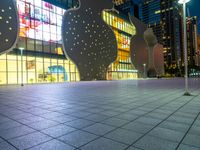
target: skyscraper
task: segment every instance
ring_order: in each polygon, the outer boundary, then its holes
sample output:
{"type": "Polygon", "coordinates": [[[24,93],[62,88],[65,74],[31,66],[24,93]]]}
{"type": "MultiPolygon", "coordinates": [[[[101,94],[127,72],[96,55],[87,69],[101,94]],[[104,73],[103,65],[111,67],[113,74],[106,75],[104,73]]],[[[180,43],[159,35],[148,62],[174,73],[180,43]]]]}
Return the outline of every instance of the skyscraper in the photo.
{"type": "Polygon", "coordinates": [[[160,4],[160,0],[145,0],[142,5],[141,12],[142,10],[142,21],[146,24],[150,25],[159,24],[161,20],[161,16],[160,12],[161,8],[160,4]]]}
{"type": "Polygon", "coordinates": [[[164,52],[165,67],[165,71],[168,72],[168,70],[177,68],[178,67],[182,64],[181,62],[183,59],[182,48],[183,50],[182,40],[182,36],[181,11],[181,7],[178,3],[178,0],[144,0],[142,3],[141,12],[142,10],[142,21],[146,23],[149,27],[153,28],[154,32],[156,35],[158,39],[159,43],[163,44],[164,48],[164,52]]]}
{"type": "Polygon", "coordinates": [[[197,43],[198,47],[197,54],[197,66],[200,66],[200,35],[198,35],[197,43]]]}
{"type": "Polygon", "coordinates": [[[116,9],[121,12],[127,16],[128,16],[128,14],[132,15],[133,17],[133,15],[137,18],[139,18],[140,14],[139,13],[139,7],[138,5],[139,1],[137,0],[114,0],[115,6],[116,9]]]}
{"type": "Polygon", "coordinates": [[[193,17],[188,17],[187,20],[187,42],[188,58],[188,64],[190,68],[195,68],[193,67],[199,63],[196,61],[198,61],[197,57],[198,53],[197,35],[198,30],[197,27],[197,17],[195,16],[193,17]]]}
{"type": "Polygon", "coordinates": [[[162,27],[163,41],[162,45],[163,44],[165,49],[164,53],[166,62],[166,66],[170,67],[172,64],[173,66],[175,65],[180,63],[177,61],[183,60],[182,53],[183,46],[182,45],[182,27],[181,20],[182,22],[181,11],[181,7],[178,3],[178,0],[161,0],[161,21],[162,27]]]}

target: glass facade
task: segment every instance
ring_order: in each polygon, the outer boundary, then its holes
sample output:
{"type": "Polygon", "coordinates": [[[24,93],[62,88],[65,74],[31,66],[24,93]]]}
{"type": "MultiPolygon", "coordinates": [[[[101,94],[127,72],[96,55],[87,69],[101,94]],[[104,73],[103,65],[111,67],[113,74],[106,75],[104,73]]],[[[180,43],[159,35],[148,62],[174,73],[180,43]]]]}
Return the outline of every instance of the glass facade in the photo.
{"type": "Polygon", "coordinates": [[[17,0],[17,6],[19,15],[20,23],[20,27],[19,40],[15,49],[11,52],[0,56],[0,84],[19,84],[23,82],[24,84],[41,83],[62,82],[69,81],[79,81],[79,74],[77,69],[75,65],[70,61],[65,58],[62,48],[61,33],[62,16],[65,10],[48,3],[41,0],[17,0]],[[22,51],[22,57],[20,56],[22,51]]]}
{"type": "Polygon", "coordinates": [[[183,54],[182,49],[183,49],[182,40],[182,28],[181,9],[182,9],[180,4],[178,4],[178,0],[144,0],[142,6],[142,16],[143,14],[142,21],[145,23],[149,25],[149,27],[153,28],[154,32],[157,37],[159,43],[163,45],[164,49],[163,54],[164,52],[165,73],[166,75],[171,74],[173,74],[170,72],[176,72],[181,66],[183,58],[183,54]]]}
{"type": "Polygon", "coordinates": [[[132,79],[137,78],[137,70],[135,70],[133,64],[132,66],[130,55],[130,41],[132,36],[135,35],[136,31],[135,27],[128,21],[124,20],[126,19],[121,18],[115,14],[109,12],[109,13],[104,11],[103,14],[103,19],[111,26],[114,31],[118,44],[118,56],[116,61],[112,64],[111,65],[108,70],[107,77],[108,80],[115,80],[132,79]]]}
{"type": "Polygon", "coordinates": [[[6,54],[8,55],[1,55],[0,58],[0,84],[21,84],[22,82],[31,84],[34,83],[45,83],[56,82],[73,81],[77,81],[79,80],[79,76],[76,69],[75,65],[70,62],[69,60],[63,59],[44,57],[27,56],[23,56],[21,62],[21,58],[20,54],[18,55],[6,54]],[[22,79],[23,76],[23,81],[22,79]]]}
{"type": "Polygon", "coordinates": [[[161,19],[161,15],[160,0],[144,0],[142,6],[142,21],[146,24],[154,25],[155,24],[160,24],[161,19]]]}
{"type": "MultiPolygon", "coordinates": [[[[20,26],[19,39],[15,49],[7,54],[0,55],[0,85],[9,84],[21,84],[46,83],[80,81],[79,73],[74,63],[66,58],[63,52],[61,32],[62,17],[65,11],[62,7],[58,7],[47,2],[42,0],[16,0],[18,9],[20,26]]],[[[131,25],[128,21],[125,21],[121,18],[107,12],[103,12],[104,19],[113,29],[117,38],[118,44],[118,57],[116,61],[109,67],[107,77],[109,80],[124,79],[130,79],[137,78],[137,72],[132,65],[130,59],[130,42],[131,36],[135,34],[135,27],[131,25]]],[[[67,5],[69,7],[73,7],[78,4],[69,2],[67,5]]]]}

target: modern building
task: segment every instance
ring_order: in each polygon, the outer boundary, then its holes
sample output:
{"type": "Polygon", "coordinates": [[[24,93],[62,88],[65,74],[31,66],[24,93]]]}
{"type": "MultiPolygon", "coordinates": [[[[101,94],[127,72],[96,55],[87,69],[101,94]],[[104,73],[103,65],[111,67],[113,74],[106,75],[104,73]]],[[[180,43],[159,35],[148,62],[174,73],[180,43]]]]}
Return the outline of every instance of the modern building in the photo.
{"type": "Polygon", "coordinates": [[[189,68],[193,68],[198,64],[197,60],[198,61],[197,57],[198,51],[198,46],[197,42],[198,34],[197,21],[197,17],[195,16],[193,17],[187,17],[187,44],[188,58],[188,62],[189,68]]]}
{"type": "Polygon", "coordinates": [[[157,37],[159,42],[163,45],[164,49],[164,54],[165,68],[166,74],[170,70],[174,68],[177,68],[183,59],[183,55],[182,51],[183,47],[182,42],[182,23],[181,25],[182,18],[181,11],[181,7],[178,3],[178,0],[144,0],[141,7],[142,7],[142,21],[146,23],[149,27],[153,28],[154,32],[157,37]]]}
{"type": "Polygon", "coordinates": [[[130,79],[137,78],[137,69],[136,71],[131,61],[130,48],[130,41],[133,35],[135,35],[136,30],[134,26],[132,25],[128,19],[129,18],[125,18],[125,15],[114,13],[103,12],[103,18],[113,29],[114,33],[115,33],[118,44],[118,56],[116,61],[112,64],[111,65],[108,70],[107,78],[110,80],[130,79]]]}
{"type": "Polygon", "coordinates": [[[161,18],[161,9],[160,0],[144,0],[141,7],[141,11],[142,15],[141,18],[144,23],[148,25],[160,24],[161,18]]]}
{"type": "MultiPolygon", "coordinates": [[[[129,21],[130,20],[132,24],[135,28],[135,33],[130,40],[130,49],[131,61],[134,66],[138,71],[138,76],[140,77],[144,77],[147,75],[153,77],[149,73],[150,67],[154,64],[155,69],[156,73],[154,76],[162,76],[164,72],[163,49],[162,45],[156,42],[154,46],[154,51],[152,54],[149,50],[149,46],[145,40],[144,38],[144,34],[147,29],[147,25],[139,20],[138,19],[141,15],[141,11],[139,11],[140,3],[140,1],[136,0],[115,0],[116,4],[115,9],[119,10],[120,16],[125,16],[125,20],[129,21]],[[127,17],[130,13],[129,18],[127,18],[127,17]],[[144,69],[144,65],[145,63],[145,67],[144,69]]],[[[151,19],[151,20],[156,19],[153,15],[151,19]]],[[[152,10],[149,11],[150,15],[152,10]]],[[[157,6],[156,2],[154,6],[157,6]]],[[[147,21],[150,18],[146,18],[147,21]]]]}
{"type": "MultiPolygon", "coordinates": [[[[77,1],[67,0],[69,1],[61,0],[16,0],[18,10],[20,27],[19,38],[15,48],[11,51],[5,54],[0,55],[0,85],[9,84],[20,84],[22,83],[26,84],[41,83],[64,82],[80,81],[79,71],[74,63],[65,57],[63,50],[61,32],[62,17],[67,8],[77,7],[77,1]]],[[[107,75],[107,80],[126,79],[130,79],[137,78],[137,72],[131,62],[130,57],[130,39],[135,33],[135,28],[126,17],[120,15],[122,14],[104,12],[103,15],[104,20],[113,28],[118,42],[118,59],[109,67],[107,75]]]]}
{"type": "Polygon", "coordinates": [[[160,23],[157,23],[153,24],[148,24],[148,28],[152,28],[154,33],[156,34],[157,39],[159,43],[163,43],[163,38],[162,27],[160,23]]]}
{"type": "MultiPolygon", "coordinates": [[[[60,82],[71,81],[79,81],[79,75],[75,65],[70,61],[66,59],[63,53],[61,34],[61,30],[62,16],[65,10],[61,8],[41,0],[16,0],[17,4],[19,19],[20,27],[19,38],[16,47],[11,52],[1,55],[0,56],[0,84],[12,84],[31,83],[29,84],[36,83],[60,82]],[[23,55],[21,58],[21,51],[23,51],[23,55]]],[[[68,4],[68,8],[73,7],[73,3],[68,4]]]]}
{"type": "Polygon", "coordinates": [[[198,46],[197,55],[197,66],[200,67],[200,35],[198,35],[197,40],[197,48],[198,46]]]}
{"type": "Polygon", "coordinates": [[[139,18],[140,16],[139,5],[137,4],[141,1],[139,0],[113,0],[115,4],[115,9],[116,9],[122,13],[123,11],[123,14],[127,15],[130,14],[132,16],[136,16],[134,17],[139,18]]]}

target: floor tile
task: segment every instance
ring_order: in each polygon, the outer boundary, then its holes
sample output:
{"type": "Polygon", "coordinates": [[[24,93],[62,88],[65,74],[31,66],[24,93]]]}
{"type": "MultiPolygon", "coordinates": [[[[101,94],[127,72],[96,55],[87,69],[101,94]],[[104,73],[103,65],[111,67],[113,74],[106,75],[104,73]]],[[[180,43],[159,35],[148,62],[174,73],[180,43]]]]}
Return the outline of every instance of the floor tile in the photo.
{"type": "Polygon", "coordinates": [[[36,131],[26,126],[22,126],[24,125],[21,126],[12,128],[6,130],[0,131],[0,136],[4,138],[5,139],[9,139],[17,137],[28,134],[36,131]]]}
{"type": "Polygon", "coordinates": [[[151,136],[156,136],[156,137],[168,140],[173,142],[177,142],[179,143],[185,134],[185,133],[177,131],[164,128],[156,127],[156,128],[152,130],[152,131],[147,134],[151,136]]]}
{"type": "Polygon", "coordinates": [[[11,120],[7,122],[5,122],[0,124],[0,132],[2,130],[6,130],[7,129],[17,127],[23,125],[15,121],[11,120]]]}
{"type": "Polygon", "coordinates": [[[45,121],[47,119],[37,116],[33,116],[35,117],[28,118],[20,119],[17,121],[23,124],[28,125],[35,122],[45,121]]]}
{"type": "Polygon", "coordinates": [[[29,149],[30,150],[75,150],[75,148],[68,145],[64,143],[57,140],[52,140],[50,141],[49,141],[45,143],[39,145],[29,149]]]}
{"type": "Polygon", "coordinates": [[[110,118],[108,119],[107,119],[103,121],[102,122],[102,123],[113,126],[119,127],[129,122],[129,121],[121,119],[115,118],[110,118]]]}
{"type": "Polygon", "coordinates": [[[169,141],[154,137],[150,136],[146,136],[144,137],[134,144],[134,146],[147,150],[175,150],[175,149],[178,144],[178,143],[171,142],[169,141]]]}
{"type": "Polygon", "coordinates": [[[47,129],[47,128],[55,126],[59,124],[58,122],[47,120],[43,120],[45,121],[41,121],[28,124],[28,126],[32,127],[33,129],[40,130],[47,129]]]}
{"type": "Polygon", "coordinates": [[[29,113],[20,113],[22,114],[18,114],[10,116],[10,118],[16,120],[21,119],[34,117],[35,116],[29,113]]]}
{"type": "Polygon", "coordinates": [[[200,148],[195,147],[183,144],[181,144],[178,148],[177,150],[199,150],[200,148]]]}
{"type": "Polygon", "coordinates": [[[56,112],[53,112],[49,113],[41,115],[43,117],[47,119],[49,119],[57,117],[64,115],[63,114],[56,112]]]}
{"type": "Polygon", "coordinates": [[[41,132],[45,134],[50,135],[50,136],[55,138],[69,133],[76,130],[75,128],[70,127],[66,125],[61,125],[63,124],[52,127],[49,128],[44,130],[41,130],[41,132]]]}
{"type": "Polygon", "coordinates": [[[87,120],[81,119],[76,119],[76,120],[64,123],[67,125],[75,128],[76,128],[80,129],[91,125],[95,123],[95,122],[87,120]]]}
{"type": "Polygon", "coordinates": [[[131,121],[136,119],[137,117],[138,119],[138,115],[128,114],[121,114],[116,116],[115,117],[117,118],[126,120],[131,121]]]}
{"type": "Polygon", "coordinates": [[[0,142],[0,150],[16,150],[16,148],[6,142],[0,142]]]}
{"type": "Polygon", "coordinates": [[[97,136],[93,134],[88,133],[83,131],[78,130],[63,136],[58,139],[66,143],[74,146],[78,148],[79,147],[86,144],[91,141],[97,138],[99,136],[97,136]]]}
{"type": "Polygon", "coordinates": [[[3,116],[0,116],[0,124],[10,121],[11,119],[8,118],[3,116]]]}
{"type": "Polygon", "coordinates": [[[103,138],[99,138],[101,139],[98,139],[80,148],[82,150],[123,150],[128,146],[117,142],[115,142],[111,140],[103,138]]]}
{"type": "Polygon", "coordinates": [[[192,126],[188,133],[191,134],[192,134],[200,136],[200,126],[192,126]]]}
{"type": "Polygon", "coordinates": [[[10,140],[8,141],[10,142],[16,147],[21,150],[30,148],[37,145],[45,142],[50,140],[52,139],[48,136],[38,132],[33,133],[28,135],[22,136],[21,137],[10,140]]]}
{"type": "Polygon", "coordinates": [[[169,129],[177,131],[184,132],[184,133],[188,130],[190,126],[186,124],[176,123],[178,122],[163,121],[165,122],[163,122],[158,126],[160,127],[169,129]]]}
{"type": "Polygon", "coordinates": [[[167,121],[175,122],[188,125],[191,125],[194,119],[192,118],[188,119],[190,118],[176,116],[173,116],[169,118],[168,117],[167,121]]]}
{"type": "Polygon", "coordinates": [[[4,141],[1,137],[0,139],[0,143],[4,141]]]}
{"type": "Polygon", "coordinates": [[[164,119],[169,115],[164,114],[151,112],[152,113],[148,113],[148,114],[144,116],[149,117],[150,117],[158,119],[164,119]]]}
{"type": "Polygon", "coordinates": [[[114,116],[115,116],[119,114],[119,112],[108,110],[106,111],[100,112],[100,114],[106,115],[111,117],[114,116]]]}
{"type": "Polygon", "coordinates": [[[136,120],[134,121],[137,122],[150,125],[154,125],[154,126],[158,124],[163,120],[159,119],[148,117],[141,117],[136,120]]]}
{"type": "Polygon", "coordinates": [[[130,145],[131,144],[136,141],[136,140],[142,136],[142,134],[126,130],[122,129],[116,129],[118,130],[114,130],[114,131],[109,133],[103,136],[105,137],[113,140],[119,142],[130,145]]]}
{"type": "Polygon", "coordinates": [[[49,120],[51,120],[61,123],[65,123],[71,121],[78,119],[77,118],[67,115],[64,115],[60,116],[54,117],[49,120]]]}
{"type": "Polygon", "coordinates": [[[133,147],[129,147],[127,150],[143,150],[138,148],[133,147]]]}
{"type": "Polygon", "coordinates": [[[154,126],[152,125],[145,124],[136,122],[132,122],[128,124],[123,126],[122,128],[130,130],[141,133],[145,133],[151,130],[154,126]]]}
{"type": "Polygon", "coordinates": [[[87,115],[87,119],[95,122],[100,122],[108,118],[109,118],[109,116],[97,114],[93,114],[88,116],[87,115]]]}
{"type": "Polygon", "coordinates": [[[200,136],[192,134],[187,134],[182,143],[188,145],[200,148],[200,136]]]}
{"type": "Polygon", "coordinates": [[[91,115],[91,113],[83,111],[81,111],[77,112],[69,113],[69,115],[80,118],[87,118],[87,116],[91,115]]]}
{"type": "Polygon", "coordinates": [[[115,128],[111,126],[98,123],[95,124],[88,127],[82,129],[84,130],[97,135],[103,135],[114,129],[115,129],[115,128]]]}

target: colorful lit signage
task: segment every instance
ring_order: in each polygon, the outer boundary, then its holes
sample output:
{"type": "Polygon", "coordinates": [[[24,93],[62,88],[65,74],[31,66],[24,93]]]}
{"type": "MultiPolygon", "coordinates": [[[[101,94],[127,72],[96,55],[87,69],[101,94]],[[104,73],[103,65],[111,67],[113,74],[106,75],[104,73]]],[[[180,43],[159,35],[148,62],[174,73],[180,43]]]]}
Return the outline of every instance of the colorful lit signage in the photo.
{"type": "Polygon", "coordinates": [[[18,9],[20,22],[20,36],[22,37],[26,37],[34,39],[46,41],[51,42],[57,42],[61,41],[61,32],[62,16],[61,16],[63,12],[61,8],[57,7],[54,6],[48,3],[41,0],[35,0],[34,6],[32,0],[26,0],[26,2],[23,2],[19,0],[17,0],[18,9]]]}

